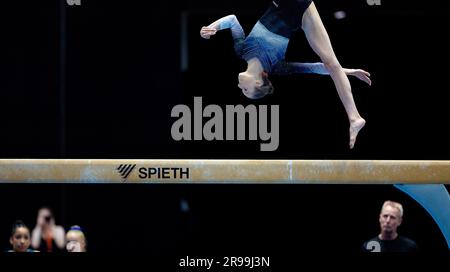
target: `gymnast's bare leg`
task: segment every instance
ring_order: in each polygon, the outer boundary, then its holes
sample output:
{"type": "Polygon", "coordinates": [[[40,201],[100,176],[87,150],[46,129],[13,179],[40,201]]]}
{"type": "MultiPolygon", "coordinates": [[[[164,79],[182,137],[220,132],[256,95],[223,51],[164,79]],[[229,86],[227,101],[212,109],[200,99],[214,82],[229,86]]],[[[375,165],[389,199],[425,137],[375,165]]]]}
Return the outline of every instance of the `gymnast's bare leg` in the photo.
{"type": "Polygon", "coordinates": [[[311,47],[321,59],[333,80],[340,98],[345,108],[350,124],[350,139],[349,144],[350,148],[353,148],[359,131],[363,128],[366,122],[360,115],[356,107],[353,97],[350,83],[342,67],[338,61],[333,50],[328,34],[322,22],[314,3],[311,3],[310,5],[303,15],[302,20],[302,27],[305,33],[307,39],[311,47]]]}

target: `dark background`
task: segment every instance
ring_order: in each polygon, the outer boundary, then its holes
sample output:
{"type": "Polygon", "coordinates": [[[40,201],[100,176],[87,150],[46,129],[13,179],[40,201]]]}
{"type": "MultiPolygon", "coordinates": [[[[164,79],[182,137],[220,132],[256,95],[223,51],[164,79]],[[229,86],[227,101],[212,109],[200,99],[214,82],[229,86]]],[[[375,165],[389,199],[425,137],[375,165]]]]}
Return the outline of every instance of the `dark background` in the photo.
{"type": "Polygon", "coordinates": [[[398,232],[415,240],[420,247],[422,253],[438,255],[449,254],[444,237],[430,215],[416,202],[408,196],[390,185],[170,185],[141,185],[121,184],[117,185],[81,184],[64,185],[26,184],[13,186],[2,184],[0,188],[0,212],[2,216],[0,241],[1,249],[6,250],[10,248],[8,241],[12,223],[19,218],[25,221],[31,229],[35,227],[38,208],[46,204],[54,209],[56,223],[68,229],[74,223],[83,227],[88,240],[88,249],[92,254],[135,255],[193,255],[252,256],[276,256],[287,254],[299,257],[303,255],[331,255],[336,254],[359,255],[363,243],[379,234],[378,216],[383,202],[388,199],[398,201],[404,205],[404,221],[398,232]]]}
{"type": "MultiPolygon", "coordinates": [[[[265,159],[371,159],[448,160],[450,148],[446,126],[450,111],[448,105],[446,64],[448,43],[444,36],[448,9],[443,6],[443,1],[382,1],[382,6],[368,6],[364,0],[338,1],[315,1],[329,34],[338,59],[344,67],[366,69],[372,74],[373,86],[369,87],[355,79],[351,80],[356,103],[367,124],[360,134],[354,150],[348,149],[348,125],[346,115],[330,78],[316,75],[301,75],[271,78],[276,88],[274,94],[260,101],[249,101],[237,89],[237,73],[245,69],[245,64],[235,57],[229,31],[223,31],[207,42],[198,36],[199,28],[227,14],[236,14],[247,33],[271,1],[185,1],[178,3],[167,1],[83,1],[81,6],[68,7],[61,1],[2,1],[0,20],[2,33],[0,71],[0,112],[2,128],[0,135],[0,158],[66,158],[159,159],[168,158],[235,159],[242,158],[265,159]],[[203,96],[203,104],[280,104],[280,146],[276,152],[259,152],[259,142],[174,142],[170,135],[172,107],[180,103],[192,105],[194,96],[203,96]],[[333,18],[333,12],[345,10],[348,18],[338,21],[333,18]],[[187,70],[182,70],[182,60],[187,60],[187,70]],[[188,55],[182,56],[182,44],[188,55]]],[[[237,249],[252,251],[259,250],[264,254],[291,250],[291,245],[300,252],[330,251],[357,252],[362,242],[378,233],[377,219],[381,203],[387,199],[400,200],[405,206],[405,221],[400,232],[415,239],[425,252],[448,252],[443,238],[432,219],[412,200],[391,186],[309,185],[288,186],[174,185],[1,185],[0,192],[2,249],[7,249],[10,224],[19,217],[33,228],[38,207],[49,204],[55,211],[58,223],[66,228],[75,223],[86,228],[91,252],[181,252],[221,252],[235,254],[237,249]],[[180,211],[180,203],[184,198],[190,205],[189,213],[180,211]]],[[[318,61],[300,32],[293,35],[286,60],[304,62],[318,61]]]]}
{"type": "MultiPolygon", "coordinates": [[[[6,1],[1,11],[3,29],[0,96],[3,132],[0,136],[0,158],[184,158],[377,159],[405,159],[434,160],[449,159],[449,132],[445,129],[450,112],[447,102],[447,75],[441,64],[446,64],[448,43],[445,38],[447,9],[440,1],[382,1],[381,6],[368,6],[365,0],[337,1],[317,0],[316,4],[328,31],[337,56],[344,67],[367,69],[372,74],[373,86],[369,87],[356,79],[351,79],[355,99],[361,114],[367,121],[367,125],[361,132],[354,150],[348,149],[348,120],[329,76],[305,75],[271,78],[276,88],[274,95],[259,101],[252,101],[245,98],[237,87],[237,73],[245,69],[245,64],[234,56],[230,31],[223,31],[207,42],[198,36],[200,27],[228,14],[236,14],[247,33],[271,1],[186,1],[179,3],[160,1],[83,1],[81,6],[67,6],[64,1],[26,2],[6,1]],[[259,152],[259,141],[174,142],[170,134],[171,125],[176,119],[170,117],[171,108],[180,103],[192,105],[194,96],[203,96],[203,105],[280,104],[280,146],[276,152],[259,152]],[[348,15],[343,21],[334,19],[333,12],[343,9],[348,15]],[[185,56],[181,53],[183,44],[187,44],[185,56]],[[182,60],[187,63],[186,70],[181,69],[182,60]]],[[[286,57],[288,61],[312,62],[319,61],[306,42],[303,33],[294,34],[286,57]]]]}

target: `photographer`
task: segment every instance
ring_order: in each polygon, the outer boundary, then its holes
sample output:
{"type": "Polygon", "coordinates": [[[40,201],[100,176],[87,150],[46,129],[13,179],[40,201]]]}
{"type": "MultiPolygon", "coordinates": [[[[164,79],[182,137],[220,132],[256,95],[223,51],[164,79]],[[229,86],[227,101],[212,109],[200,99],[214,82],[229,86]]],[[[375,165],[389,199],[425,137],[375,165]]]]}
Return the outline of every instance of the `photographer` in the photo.
{"type": "Polygon", "coordinates": [[[35,228],[33,229],[31,237],[31,244],[33,248],[38,250],[41,252],[51,252],[60,251],[65,248],[65,231],[63,227],[55,224],[55,219],[52,212],[50,208],[46,207],[42,207],[38,212],[37,223],[35,228]]]}

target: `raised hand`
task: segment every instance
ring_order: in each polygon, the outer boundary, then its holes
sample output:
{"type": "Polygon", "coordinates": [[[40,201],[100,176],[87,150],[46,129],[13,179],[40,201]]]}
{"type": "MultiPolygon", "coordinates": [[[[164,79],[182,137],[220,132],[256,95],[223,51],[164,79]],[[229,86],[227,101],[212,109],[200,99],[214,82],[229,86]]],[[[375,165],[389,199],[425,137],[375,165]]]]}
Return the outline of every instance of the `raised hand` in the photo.
{"type": "Polygon", "coordinates": [[[200,36],[205,39],[210,39],[210,37],[216,34],[217,30],[215,27],[211,27],[205,26],[201,28],[200,32],[200,36]]]}

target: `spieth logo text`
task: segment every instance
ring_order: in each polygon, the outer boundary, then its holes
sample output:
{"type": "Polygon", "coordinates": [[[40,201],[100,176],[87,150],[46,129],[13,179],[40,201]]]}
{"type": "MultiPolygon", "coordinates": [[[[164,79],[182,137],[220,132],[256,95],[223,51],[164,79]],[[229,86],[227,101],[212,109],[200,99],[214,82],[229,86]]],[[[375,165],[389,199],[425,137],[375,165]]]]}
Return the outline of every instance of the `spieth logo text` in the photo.
{"type": "MultiPolygon", "coordinates": [[[[168,179],[190,179],[190,169],[186,167],[187,168],[179,167],[141,167],[137,169],[139,179],[151,179],[155,180],[168,179]]],[[[127,180],[133,172],[136,167],[136,164],[122,164],[116,169],[123,180],[127,180]]]]}

